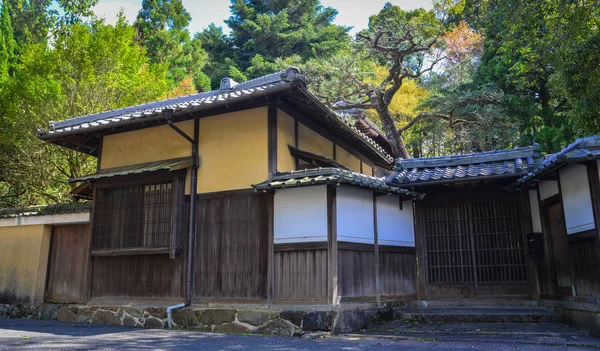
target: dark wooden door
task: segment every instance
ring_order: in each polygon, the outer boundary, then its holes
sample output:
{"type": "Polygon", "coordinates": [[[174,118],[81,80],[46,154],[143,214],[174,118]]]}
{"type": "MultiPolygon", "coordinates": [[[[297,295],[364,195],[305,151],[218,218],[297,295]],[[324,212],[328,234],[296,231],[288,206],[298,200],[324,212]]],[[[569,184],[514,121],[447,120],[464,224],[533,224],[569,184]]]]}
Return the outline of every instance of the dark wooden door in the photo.
{"type": "Polygon", "coordinates": [[[45,302],[66,303],[86,303],[86,292],[88,276],[89,258],[90,232],[90,224],[84,224],[82,225],[77,225],[55,226],[52,231],[48,269],[48,273],[45,297],[45,302]]]}
{"type": "Polygon", "coordinates": [[[507,197],[485,201],[460,202],[460,198],[444,203],[427,203],[420,206],[420,230],[425,240],[426,271],[428,284],[427,292],[428,298],[446,298],[470,296],[528,295],[525,255],[521,227],[521,206],[518,197],[507,197]]]}
{"type": "Polygon", "coordinates": [[[548,233],[552,248],[552,260],[556,276],[557,290],[560,295],[571,295],[571,283],[567,236],[562,204],[560,201],[546,206],[549,233],[548,233]]]}

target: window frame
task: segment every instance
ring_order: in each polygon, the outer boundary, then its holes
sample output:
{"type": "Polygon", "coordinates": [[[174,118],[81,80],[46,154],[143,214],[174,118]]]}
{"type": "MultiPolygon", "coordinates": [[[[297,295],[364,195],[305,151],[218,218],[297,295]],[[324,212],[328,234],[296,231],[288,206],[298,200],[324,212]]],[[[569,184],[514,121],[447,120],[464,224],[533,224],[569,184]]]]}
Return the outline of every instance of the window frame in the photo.
{"type": "Polygon", "coordinates": [[[147,173],[117,176],[95,180],[93,183],[93,202],[91,216],[91,225],[90,256],[113,256],[136,255],[169,254],[170,259],[174,259],[179,254],[183,253],[183,233],[185,226],[185,194],[187,169],[175,171],[159,171],[147,173]],[[145,247],[141,246],[135,247],[99,249],[94,249],[94,244],[95,220],[97,208],[98,191],[105,189],[112,189],[125,188],[140,185],[157,185],[155,184],[170,183],[172,188],[171,218],[169,242],[169,246],[159,247],[145,247]]]}

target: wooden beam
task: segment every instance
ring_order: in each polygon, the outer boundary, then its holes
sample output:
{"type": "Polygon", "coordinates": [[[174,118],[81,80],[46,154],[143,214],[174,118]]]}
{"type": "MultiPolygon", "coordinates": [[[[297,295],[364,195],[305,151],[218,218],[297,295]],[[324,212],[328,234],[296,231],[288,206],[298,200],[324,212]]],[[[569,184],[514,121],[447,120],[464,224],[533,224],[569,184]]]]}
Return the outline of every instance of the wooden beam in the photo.
{"type": "MultiPolygon", "coordinates": [[[[594,160],[586,163],[591,197],[596,235],[596,239],[600,241],[600,173],[598,161],[594,160]]],[[[597,245],[599,249],[597,254],[600,255],[600,245],[597,245]]]]}
{"type": "MultiPolygon", "coordinates": [[[[577,293],[575,283],[575,279],[574,269],[571,257],[571,246],[568,240],[566,240],[567,244],[567,259],[569,264],[570,280],[572,296],[577,296],[577,293]]],[[[566,227],[566,216],[563,198],[562,195],[562,190],[560,177],[560,173],[561,172],[557,171],[558,177],[557,181],[558,187],[558,194],[560,197],[561,206],[563,211],[563,218],[565,221],[565,233],[568,238],[568,233],[566,227]]]]}
{"type": "MultiPolygon", "coordinates": [[[[375,298],[377,303],[381,302],[381,292],[379,278],[380,280],[379,273],[380,268],[379,255],[378,232],[377,201],[377,197],[375,193],[373,193],[372,202],[373,200],[373,208],[374,230],[374,254],[375,266],[374,264],[375,270],[374,274],[375,280],[375,298]]],[[[361,162],[361,173],[362,171],[362,160],[361,162]]]]}
{"type": "Polygon", "coordinates": [[[427,266],[426,247],[426,241],[424,237],[424,231],[422,228],[422,206],[420,200],[415,204],[414,221],[415,243],[417,286],[417,297],[419,300],[423,300],[427,298],[427,290],[428,282],[426,264],[427,266]]]}
{"type": "MultiPolygon", "coordinates": [[[[539,185],[539,182],[536,182],[537,188],[537,195],[540,208],[540,218],[542,226],[542,230],[544,243],[544,264],[547,276],[547,280],[545,282],[545,286],[547,286],[548,290],[544,292],[552,296],[558,296],[558,283],[556,277],[556,273],[554,268],[554,264],[552,260],[553,255],[551,239],[549,234],[550,232],[550,220],[548,217],[548,213],[547,206],[555,202],[548,202],[547,199],[541,200],[539,185]]],[[[556,202],[560,201],[560,193],[552,197],[556,197],[556,202]]]]}
{"type": "Polygon", "coordinates": [[[275,298],[275,263],[274,250],[275,252],[274,243],[274,193],[271,192],[266,194],[267,208],[267,228],[268,236],[267,234],[268,246],[267,269],[267,302],[272,303],[275,298]]]}
{"type": "Polygon", "coordinates": [[[540,288],[539,279],[535,263],[536,258],[528,254],[529,250],[528,236],[529,233],[533,232],[532,217],[531,208],[529,198],[529,189],[526,188],[520,191],[521,215],[521,239],[523,243],[523,252],[527,269],[528,276],[530,297],[536,299],[540,297],[540,288]]]}
{"type": "Polygon", "coordinates": [[[339,304],[338,297],[339,292],[338,289],[338,266],[337,255],[338,251],[337,238],[337,224],[336,201],[336,185],[327,185],[327,209],[328,231],[328,261],[327,272],[328,276],[327,293],[327,300],[329,304],[339,304]]]}
{"type": "Polygon", "coordinates": [[[268,105],[268,174],[269,180],[277,171],[277,151],[278,113],[278,106],[273,102],[268,105]]]}

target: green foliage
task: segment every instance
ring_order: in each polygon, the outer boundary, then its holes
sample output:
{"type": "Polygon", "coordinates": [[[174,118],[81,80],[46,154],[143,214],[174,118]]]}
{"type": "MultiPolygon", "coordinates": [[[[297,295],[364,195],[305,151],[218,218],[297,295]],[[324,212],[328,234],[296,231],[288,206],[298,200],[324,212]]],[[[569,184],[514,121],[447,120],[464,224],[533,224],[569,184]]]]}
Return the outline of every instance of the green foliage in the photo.
{"type": "Polygon", "coordinates": [[[16,44],[12,27],[11,14],[11,6],[9,2],[4,2],[0,10],[0,83],[4,82],[11,75],[13,70],[12,68],[15,64],[15,52],[16,44]]]}
{"type": "Polygon", "coordinates": [[[168,67],[170,86],[173,88],[179,84],[185,76],[190,75],[194,77],[194,81],[197,90],[206,90],[206,78],[202,71],[207,55],[203,48],[199,39],[191,39],[187,28],[191,20],[191,16],[183,6],[181,0],[144,0],[134,25],[137,30],[139,40],[146,49],[151,63],[166,63],[168,67]]]}
{"type": "Polygon", "coordinates": [[[43,44],[32,44],[27,46],[15,71],[15,76],[4,85],[0,99],[3,127],[0,131],[0,161],[3,165],[0,177],[0,200],[0,206],[14,200],[21,204],[28,204],[64,201],[68,199],[68,186],[65,179],[91,172],[95,163],[94,159],[74,151],[40,142],[36,137],[37,129],[47,129],[48,122],[136,104],[156,99],[164,95],[168,89],[165,65],[151,65],[143,48],[132,43],[136,30],[121,17],[115,26],[105,25],[102,21],[93,20],[87,25],[77,23],[69,26],[65,34],[57,37],[50,48],[43,44]]]}

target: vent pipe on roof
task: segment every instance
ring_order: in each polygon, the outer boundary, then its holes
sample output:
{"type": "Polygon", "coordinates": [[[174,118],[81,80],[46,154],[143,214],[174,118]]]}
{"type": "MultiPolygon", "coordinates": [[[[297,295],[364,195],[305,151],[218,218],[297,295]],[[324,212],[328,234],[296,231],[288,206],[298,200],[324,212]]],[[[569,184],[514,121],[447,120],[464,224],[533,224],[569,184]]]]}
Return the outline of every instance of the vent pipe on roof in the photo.
{"type": "Polygon", "coordinates": [[[225,77],[221,79],[220,84],[220,89],[221,91],[225,91],[232,90],[238,83],[236,82],[232,79],[228,77],[225,77]]]}

